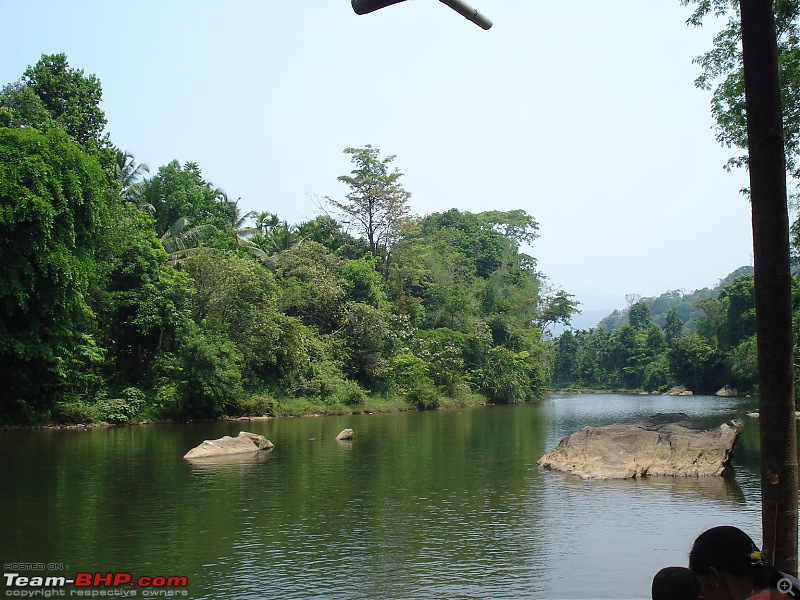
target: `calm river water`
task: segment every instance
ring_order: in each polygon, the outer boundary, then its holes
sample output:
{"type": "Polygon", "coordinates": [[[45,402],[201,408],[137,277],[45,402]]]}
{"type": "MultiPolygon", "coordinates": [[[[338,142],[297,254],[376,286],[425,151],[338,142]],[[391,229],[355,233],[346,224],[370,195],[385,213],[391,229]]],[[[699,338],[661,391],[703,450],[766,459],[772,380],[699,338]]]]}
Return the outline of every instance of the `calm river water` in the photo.
{"type": "Polygon", "coordinates": [[[693,538],[707,527],[733,523],[760,539],[757,420],[743,416],[756,405],[753,400],[694,397],[603,395],[556,396],[535,404],[416,413],[74,430],[0,432],[0,554],[4,563],[56,563],[53,574],[123,571],[139,576],[187,576],[189,599],[318,598],[648,598],[651,576],[662,566],[685,563],[693,538]],[[593,482],[542,470],[535,461],[564,436],[589,424],[605,424],[635,416],[678,410],[714,426],[734,416],[745,419],[745,431],[735,453],[735,478],[593,482]],[[215,465],[188,464],[181,455],[203,440],[243,430],[264,434],[276,445],[270,455],[215,465]],[[336,433],[347,427],[355,429],[355,439],[347,444],[335,441],[336,433]]]}

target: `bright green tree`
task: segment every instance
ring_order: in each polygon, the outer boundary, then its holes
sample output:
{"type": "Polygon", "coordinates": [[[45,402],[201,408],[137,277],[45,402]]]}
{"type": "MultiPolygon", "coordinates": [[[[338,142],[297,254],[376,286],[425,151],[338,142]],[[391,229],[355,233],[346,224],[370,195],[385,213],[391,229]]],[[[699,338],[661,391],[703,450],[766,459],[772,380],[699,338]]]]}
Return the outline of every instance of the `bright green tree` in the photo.
{"type": "Polygon", "coordinates": [[[158,173],[143,184],[141,192],[141,202],[153,207],[156,231],[160,237],[181,218],[186,218],[194,225],[210,224],[223,232],[235,219],[234,210],[223,191],[204,179],[200,167],[195,162],[188,162],[182,166],[175,160],[159,168],[158,173]]]}
{"type": "Polygon", "coordinates": [[[192,283],[187,273],[171,268],[168,263],[168,256],[154,232],[151,218],[128,202],[112,204],[108,224],[97,246],[100,260],[97,271],[100,285],[94,299],[104,346],[109,349],[107,380],[117,387],[140,385],[152,362],[163,349],[172,347],[176,332],[189,317],[192,283]]]}
{"type": "MultiPolygon", "coordinates": [[[[63,132],[57,129],[44,134],[30,128],[20,129],[0,128],[0,257],[0,360],[0,382],[6,401],[1,412],[20,417],[27,406],[35,411],[48,408],[56,394],[72,390],[71,376],[79,369],[74,363],[76,357],[98,358],[93,330],[93,314],[87,302],[95,273],[94,245],[104,221],[106,189],[105,177],[97,161],[87,155],[63,132]]],[[[91,369],[91,364],[83,364],[82,369],[91,369]]]]}
{"type": "Polygon", "coordinates": [[[71,68],[64,53],[49,55],[43,55],[39,61],[25,70],[21,82],[37,95],[55,123],[66,131],[73,139],[86,148],[97,147],[103,142],[101,136],[106,124],[106,118],[99,106],[102,96],[102,88],[100,82],[95,75],[85,76],[83,70],[71,68]]]}

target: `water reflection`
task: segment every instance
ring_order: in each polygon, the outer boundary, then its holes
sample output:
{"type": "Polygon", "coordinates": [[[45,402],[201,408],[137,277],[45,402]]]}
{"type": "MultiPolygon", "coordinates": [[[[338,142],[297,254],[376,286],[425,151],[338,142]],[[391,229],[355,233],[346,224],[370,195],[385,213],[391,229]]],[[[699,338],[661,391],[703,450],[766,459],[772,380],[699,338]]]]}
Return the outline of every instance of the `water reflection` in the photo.
{"type": "Polygon", "coordinates": [[[575,475],[553,471],[546,471],[546,476],[560,478],[563,488],[583,493],[597,494],[608,497],[617,492],[630,493],[636,488],[640,488],[637,492],[649,491],[674,495],[681,501],[691,502],[695,500],[711,501],[734,506],[742,506],[746,504],[746,498],[744,492],[734,476],[681,477],[653,476],[637,479],[615,480],[585,480],[575,475]]]}
{"type": "Polygon", "coordinates": [[[271,451],[262,451],[258,452],[196,458],[184,459],[191,466],[192,472],[199,474],[222,473],[229,473],[234,472],[239,474],[243,474],[254,468],[260,467],[270,459],[271,455],[271,451]]]}

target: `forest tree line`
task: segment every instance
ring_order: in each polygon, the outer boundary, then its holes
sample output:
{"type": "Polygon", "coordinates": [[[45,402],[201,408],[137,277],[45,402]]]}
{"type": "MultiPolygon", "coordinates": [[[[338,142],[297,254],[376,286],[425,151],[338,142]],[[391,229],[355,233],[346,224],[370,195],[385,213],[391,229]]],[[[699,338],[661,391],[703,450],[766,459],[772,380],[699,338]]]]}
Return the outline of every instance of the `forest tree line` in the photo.
{"type": "MultiPolygon", "coordinates": [[[[577,331],[566,330],[556,341],[554,375],[555,387],[657,391],[663,392],[673,387],[682,387],[697,393],[712,394],[726,386],[742,393],[757,393],[757,369],[754,282],[751,268],[743,268],[726,278],[713,295],[708,290],[687,294],[676,291],[666,293],[656,298],[629,298],[632,304],[624,311],[616,311],[593,329],[577,331]],[[687,298],[694,300],[693,304],[686,303],[687,298]]],[[[796,322],[800,324],[800,283],[796,282],[794,298],[796,322]]]]}
{"type": "Polygon", "coordinates": [[[171,161],[153,173],[111,142],[101,108],[102,88],[98,79],[70,66],[64,54],[46,55],[0,92],[0,378],[0,418],[6,422],[121,422],[143,418],[206,418],[243,414],[275,414],[292,402],[301,408],[354,409],[370,398],[398,398],[415,408],[435,408],[442,398],[480,396],[491,402],[514,402],[542,396],[551,387],[552,349],[542,332],[553,323],[568,323],[578,304],[565,292],[548,293],[535,259],[520,250],[538,236],[536,220],[522,210],[470,213],[454,209],[421,217],[412,217],[401,171],[375,147],[345,148],[355,168],[338,179],[350,189],[345,198],[326,198],[331,213],[294,225],[269,208],[246,214],[192,162],[171,161]]]}

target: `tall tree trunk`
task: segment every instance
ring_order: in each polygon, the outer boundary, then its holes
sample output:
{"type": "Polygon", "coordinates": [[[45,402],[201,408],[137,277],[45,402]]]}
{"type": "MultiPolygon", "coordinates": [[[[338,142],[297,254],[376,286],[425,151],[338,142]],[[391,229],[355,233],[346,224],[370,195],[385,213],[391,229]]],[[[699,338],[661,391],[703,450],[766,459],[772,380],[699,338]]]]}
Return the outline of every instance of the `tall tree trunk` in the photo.
{"type": "Polygon", "coordinates": [[[757,337],[761,416],[760,422],[762,523],[763,546],[772,562],[780,569],[796,574],[798,563],[798,470],[793,377],[791,291],[785,155],[777,61],[777,45],[772,2],[767,0],[740,0],[745,87],[754,250],[757,337]]]}

